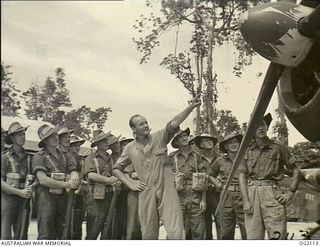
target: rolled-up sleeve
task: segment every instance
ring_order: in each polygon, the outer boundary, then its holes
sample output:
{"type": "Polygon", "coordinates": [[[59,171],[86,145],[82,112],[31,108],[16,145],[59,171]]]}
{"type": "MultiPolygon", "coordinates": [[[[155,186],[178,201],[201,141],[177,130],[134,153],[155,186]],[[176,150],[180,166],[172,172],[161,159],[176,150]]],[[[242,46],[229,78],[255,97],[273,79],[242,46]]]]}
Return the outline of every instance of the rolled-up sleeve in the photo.
{"type": "Polygon", "coordinates": [[[247,164],[248,157],[247,153],[246,153],[244,158],[241,162],[238,168],[238,170],[240,173],[249,174],[249,172],[247,164]]]}
{"type": "Polygon", "coordinates": [[[40,170],[45,172],[48,176],[48,172],[49,173],[45,163],[44,164],[43,156],[38,154],[35,154],[33,158],[32,159],[32,172],[35,176],[36,174],[36,172],[40,170]]]}
{"type": "Polygon", "coordinates": [[[125,172],[125,168],[131,163],[131,161],[129,157],[129,145],[127,145],[124,149],[121,155],[118,159],[116,163],[115,164],[114,163],[113,170],[117,169],[123,172],[125,172]]]}
{"type": "Polygon", "coordinates": [[[93,159],[92,155],[88,155],[90,156],[87,156],[85,160],[84,175],[86,176],[91,172],[96,172],[95,164],[93,159]]]}
{"type": "Polygon", "coordinates": [[[1,159],[1,177],[4,182],[6,179],[6,175],[8,172],[8,159],[6,157],[7,154],[2,154],[1,159]]]}
{"type": "Polygon", "coordinates": [[[176,132],[177,133],[180,129],[180,127],[176,128],[173,128],[171,124],[171,120],[169,123],[167,123],[166,127],[158,132],[161,135],[162,139],[162,143],[163,145],[167,145],[170,142],[176,132]]]}
{"type": "Polygon", "coordinates": [[[78,167],[76,158],[75,157],[75,156],[70,153],[67,153],[65,156],[66,160],[67,172],[70,173],[73,171],[77,171],[78,170],[77,167],[78,167]]]}

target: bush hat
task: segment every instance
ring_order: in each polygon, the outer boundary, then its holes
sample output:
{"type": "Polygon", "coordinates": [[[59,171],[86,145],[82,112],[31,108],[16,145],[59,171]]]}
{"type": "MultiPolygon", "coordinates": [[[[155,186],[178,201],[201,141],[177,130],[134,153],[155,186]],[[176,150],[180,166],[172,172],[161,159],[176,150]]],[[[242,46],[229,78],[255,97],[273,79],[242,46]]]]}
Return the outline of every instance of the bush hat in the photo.
{"type": "Polygon", "coordinates": [[[61,135],[70,133],[70,134],[74,132],[74,130],[73,129],[69,129],[66,127],[61,127],[58,131],[58,135],[60,136],[61,135]]]}
{"type": "Polygon", "coordinates": [[[122,137],[119,142],[120,142],[121,145],[123,142],[127,142],[128,143],[134,140],[135,139],[131,138],[122,137]]]}
{"type": "Polygon", "coordinates": [[[70,145],[72,144],[79,143],[81,146],[85,141],[85,140],[73,134],[70,136],[70,145]]]}
{"type": "MultiPolygon", "coordinates": [[[[13,144],[11,139],[10,136],[11,135],[18,132],[22,131],[26,131],[29,127],[29,126],[24,127],[18,122],[13,122],[9,127],[7,133],[6,140],[5,138],[5,143],[9,145],[13,144]]],[[[3,131],[2,132],[3,134],[3,131]]]]}
{"type": "Polygon", "coordinates": [[[52,135],[56,133],[57,134],[58,134],[59,126],[51,127],[45,123],[44,125],[40,126],[38,130],[38,135],[40,139],[40,142],[38,143],[38,147],[43,148],[44,146],[44,140],[45,140],[52,135]]]}
{"type": "Polygon", "coordinates": [[[271,114],[269,113],[267,114],[263,117],[263,122],[264,120],[265,124],[266,122],[268,129],[273,119],[271,114]]]}
{"type": "Polygon", "coordinates": [[[102,140],[107,139],[109,138],[111,131],[110,131],[106,133],[104,131],[100,130],[95,130],[93,133],[93,140],[91,144],[91,148],[95,147],[97,143],[98,142],[102,140]]]}
{"type": "Polygon", "coordinates": [[[108,140],[109,145],[111,145],[117,142],[119,142],[119,141],[121,137],[121,135],[120,135],[117,137],[112,134],[110,134],[108,140]]]}
{"type": "Polygon", "coordinates": [[[197,147],[201,149],[203,148],[200,145],[202,139],[206,138],[210,138],[213,142],[213,146],[215,146],[218,140],[217,138],[213,136],[208,133],[203,133],[199,136],[197,136],[194,138],[194,142],[197,147]]]}
{"type": "Polygon", "coordinates": [[[234,138],[235,138],[241,143],[243,136],[243,135],[237,133],[233,133],[233,134],[226,135],[224,139],[219,143],[219,147],[220,149],[223,153],[227,153],[227,151],[224,146],[226,143],[228,141],[234,138]]]}
{"type": "Polygon", "coordinates": [[[190,134],[190,130],[191,129],[187,128],[184,130],[179,130],[174,136],[171,142],[171,146],[174,148],[179,148],[176,142],[177,138],[183,133],[186,133],[188,137],[190,134]]]}

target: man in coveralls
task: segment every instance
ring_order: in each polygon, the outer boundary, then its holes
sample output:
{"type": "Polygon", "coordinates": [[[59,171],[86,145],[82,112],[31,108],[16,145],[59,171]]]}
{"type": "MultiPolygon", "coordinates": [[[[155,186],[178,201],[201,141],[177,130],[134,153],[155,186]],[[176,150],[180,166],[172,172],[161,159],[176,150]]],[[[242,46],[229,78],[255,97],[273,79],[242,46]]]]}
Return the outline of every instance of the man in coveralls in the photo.
{"type": "Polygon", "coordinates": [[[189,143],[188,137],[190,134],[190,129],[188,128],[184,130],[180,130],[173,138],[171,144],[173,148],[178,148],[178,150],[173,152],[169,155],[169,160],[173,170],[176,174],[177,172],[183,173],[183,186],[180,191],[177,188],[183,214],[184,224],[186,235],[186,239],[200,240],[205,239],[206,232],[205,227],[205,223],[204,212],[206,208],[206,202],[205,191],[194,191],[192,188],[192,174],[196,172],[206,172],[206,167],[197,162],[196,153],[192,149],[189,143]]]}
{"type": "Polygon", "coordinates": [[[167,158],[167,145],[170,141],[175,133],[179,130],[179,126],[200,103],[200,94],[195,97],[190,105],[182,112],[175,117],[167,124],[165,128],[150,135],[150,129],[147,121],[142,115],[135,115],[130,119],[129,124],[135,136],[135,140],[127,145],[114,167],[114,174],[132,190],[136,191],[140,191],[139,198],[139,217],[142,230],[142,235],[143,239],[158,239],[159,233],[159,221],[162,221],[167,232],[167,239],[185,239],[185,234],[183,224],[183,219],[178,196],[174,183],[174,175],[167,158]],[[131,162],[134,168],[137,173],[139,181],[127,178],[124,173],[125,167],[129,165],[131,162]]]}
{"type": "Polygon", "coordinates": [[[290,154],[287,147],[275,141],[269,139],[267,135],[267,131],[272,120],[270,112],[264,117],[255,134],[255,136],[251,144],[248,148],[243,162],[239,168],[240,176],[239,175],[240,188],[243,200],[245,216],[245,222],[248,239],[264,239],[266,230],[269,238],[278,238],[280,233],[280,239],[286,239],[287,229],[286,204],[292,199],[299,184],[300,170],[293,164],[293,160],[290,160],[290,154]],[[282,195],[278,182],[284,178],[285,172],[285,165],[293,174],[293,178],[292,183],[288,192],[282,195]]]}
{"type": "MultiPolygon", "coordinates": [[[[242,239],[246,240],[246,233],[243,206],[239,185],[239,172],[237,171],[229,187],[224,205],[220,212],[220,226],[221,228],[220,239],[225,240],[233,240],[235,236],[235,228],[237,223],[239,225],[242,239]]],[[[219,147],[221,152],[225,154],[217,158],[213,164],[209,173],[209,175],[213,177],[219,177],[222,183],[221,185],[226,183],[227,180],[242,139],[242,134],[229,134],[220,142],[219,147]]]]}
{"type": "MultiPolygon", "coordinates": [[[[25,133],[29,126],[23,127],[19,122],[14,122],[9,126],[8,133],[5,140],[6,144],[13,145],[6,152],[1,154],[1,239],[19,239],[19,226],[20,228],[19,219],[19,215],[22,211],[24,199],[31,199],[32,193],[31,185],[25,188],[26,175],[31,174],[30,167],[30,161],[27,153],[23,146],[25,143],[26,137],[26,133],[25,133]],[[14,235],[12,238],[12,230],[14,235]]],[[[23,234],[23,239],[27,239],[27,231],[28,227],[25,227],[25,231],[23,234]]]]}

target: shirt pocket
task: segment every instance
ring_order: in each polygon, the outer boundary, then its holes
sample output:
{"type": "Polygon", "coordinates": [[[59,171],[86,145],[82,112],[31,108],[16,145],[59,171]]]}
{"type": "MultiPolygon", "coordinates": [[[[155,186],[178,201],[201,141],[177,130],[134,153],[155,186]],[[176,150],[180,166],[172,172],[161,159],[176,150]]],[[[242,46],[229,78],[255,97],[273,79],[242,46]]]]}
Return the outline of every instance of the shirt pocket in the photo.
{"type": "Polygon", "coordinates": [[[254,169],[256,165],[257,161],[258,160],[254,157],[250,157],[252,158],[248,158],[247,161],[249,171],[251,171],[251,173],[254,169]]]}

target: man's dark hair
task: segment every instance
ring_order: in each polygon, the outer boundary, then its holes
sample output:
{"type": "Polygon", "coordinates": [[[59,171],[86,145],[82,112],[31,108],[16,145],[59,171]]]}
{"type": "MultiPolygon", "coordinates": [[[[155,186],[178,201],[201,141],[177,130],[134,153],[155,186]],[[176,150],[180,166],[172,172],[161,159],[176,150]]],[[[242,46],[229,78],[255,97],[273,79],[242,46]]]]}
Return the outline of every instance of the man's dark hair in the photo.
{"type": "Polygon", "coordinates": [[[135,127],[134,121],[133,123],[134,118],[141,116],[140,114],[136,114],[132,116],[129,120],[129,125],[131,128],[135,127]]]}

